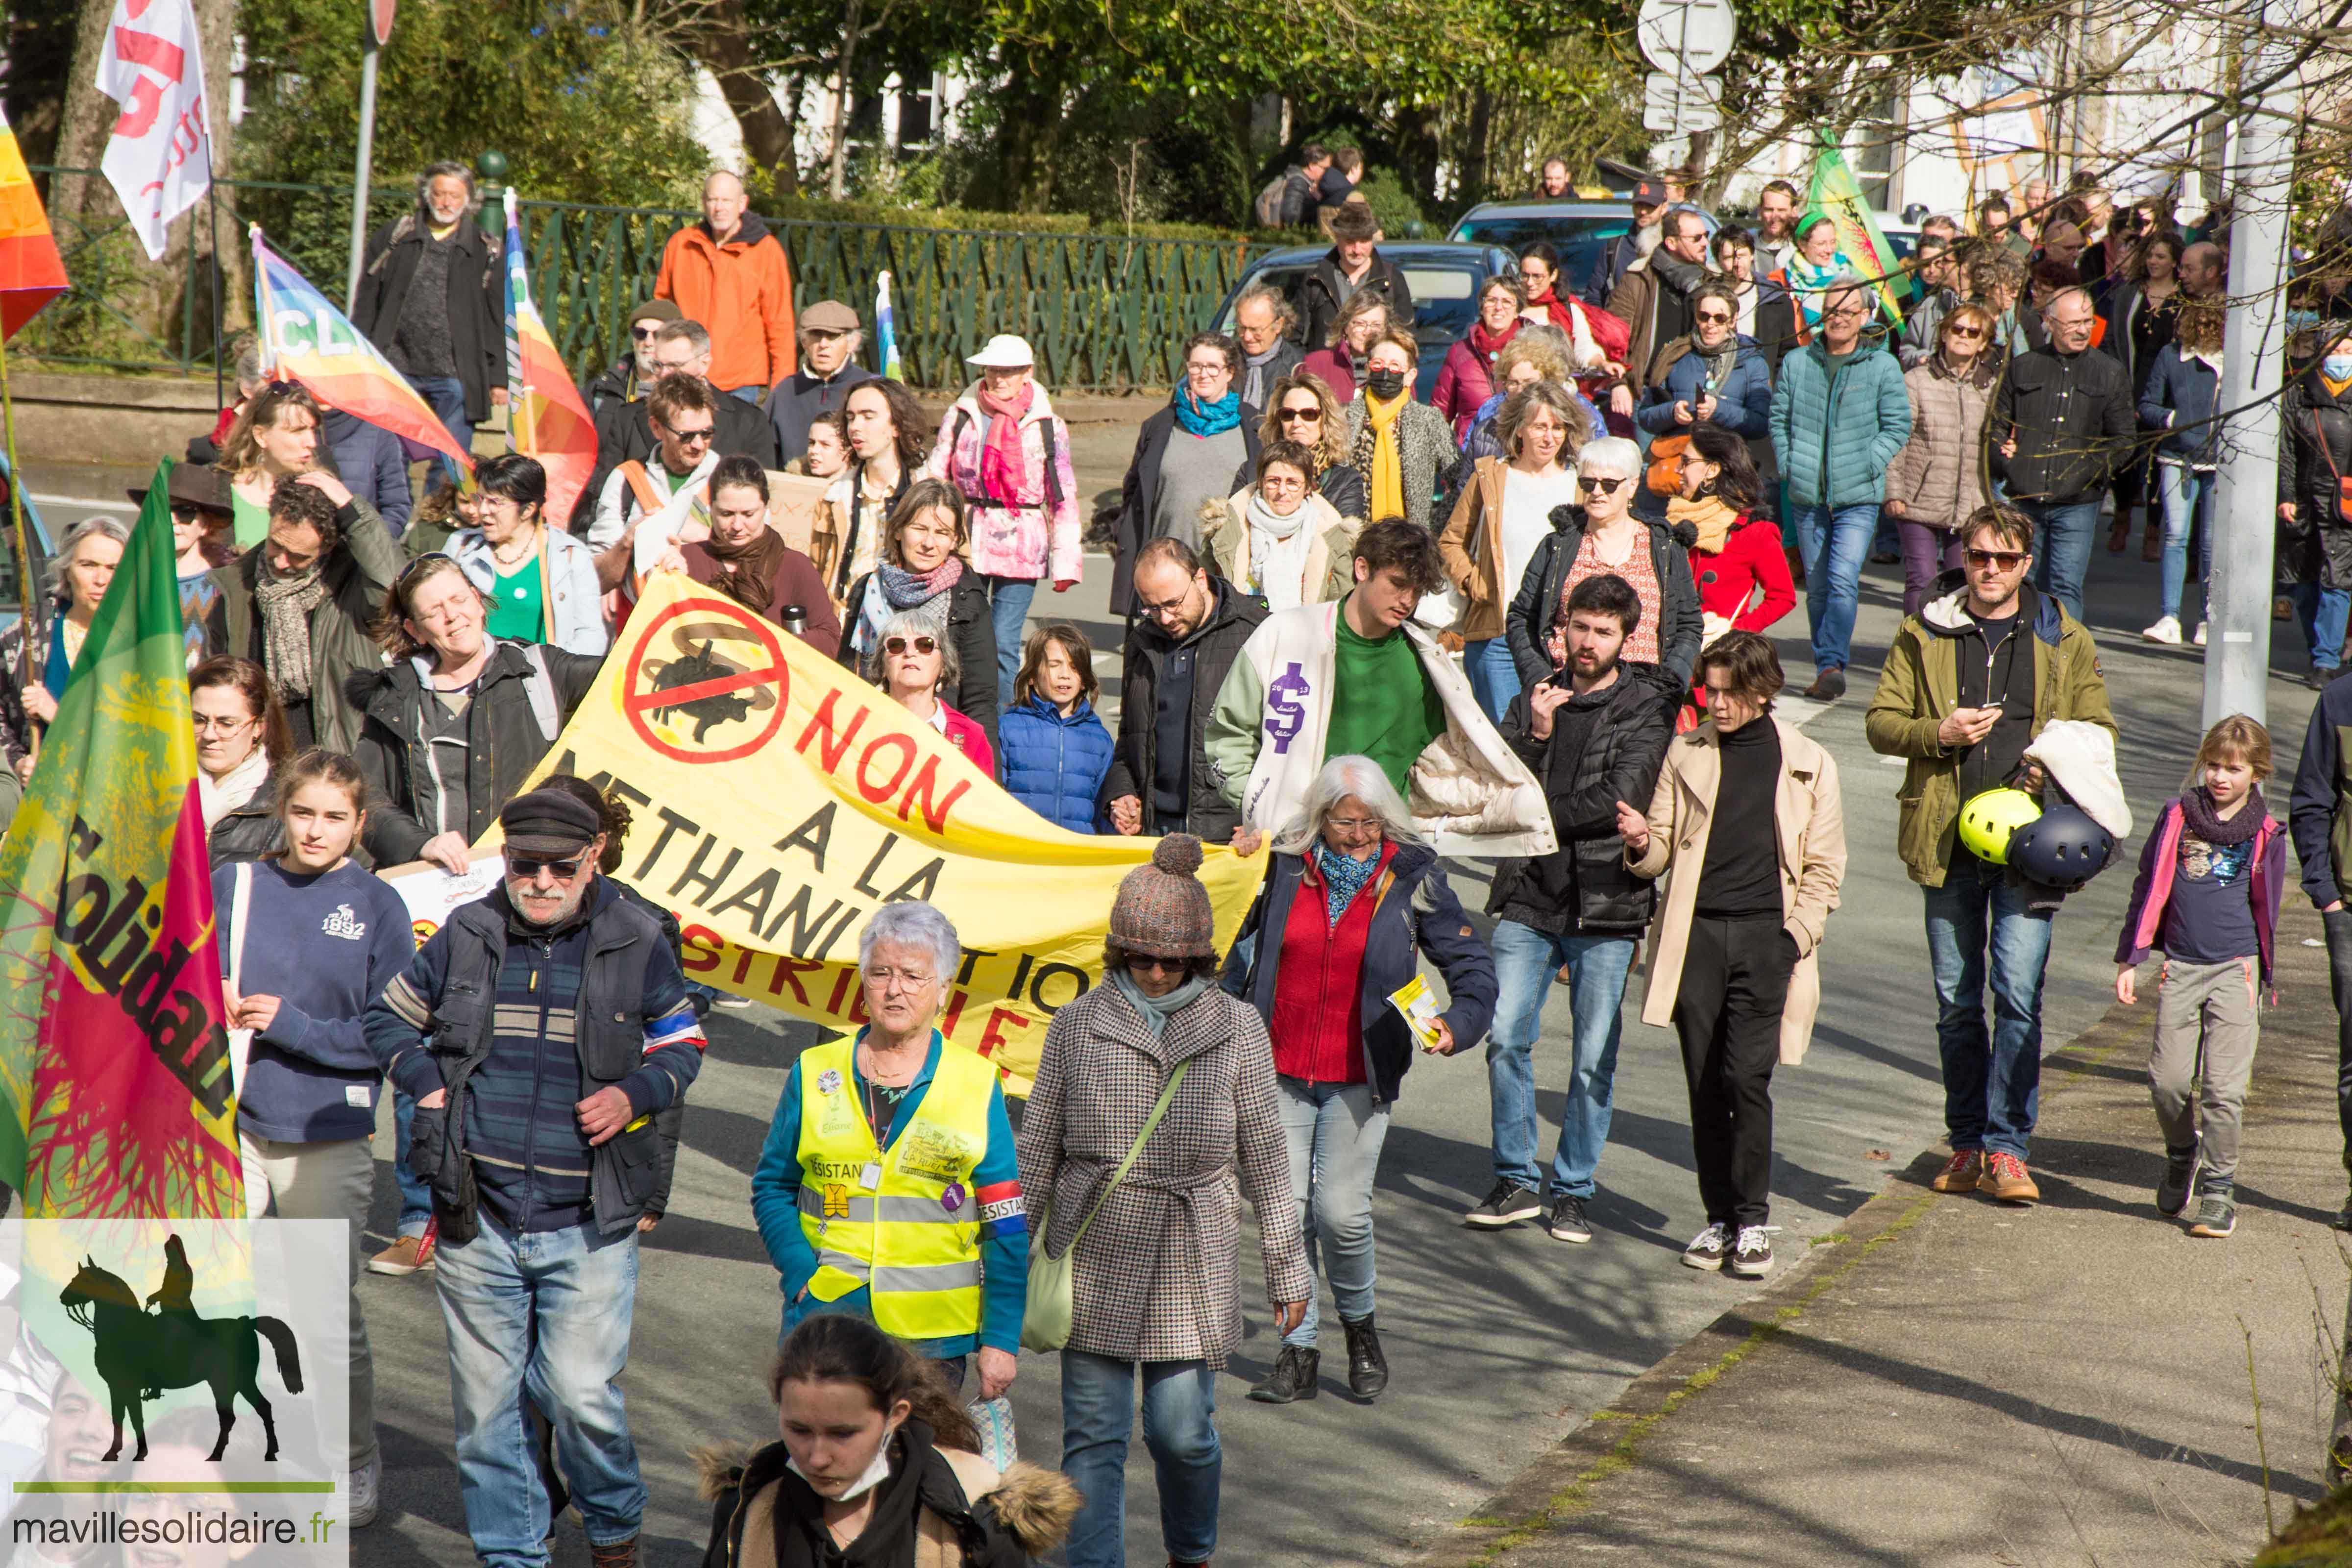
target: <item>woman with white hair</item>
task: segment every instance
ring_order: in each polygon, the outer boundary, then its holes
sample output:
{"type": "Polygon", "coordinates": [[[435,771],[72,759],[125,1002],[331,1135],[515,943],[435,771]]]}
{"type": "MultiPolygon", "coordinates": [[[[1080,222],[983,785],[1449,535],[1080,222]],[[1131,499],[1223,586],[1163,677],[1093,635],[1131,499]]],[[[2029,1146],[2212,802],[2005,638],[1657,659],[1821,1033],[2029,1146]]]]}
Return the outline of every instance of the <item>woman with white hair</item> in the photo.
{"type": "MultiPolygon", "coordinates": [[[[1274,838],[1266,882],[1224,965],[1224,988],[1252,1003],[1268,1026],[1290,1172],[1310,1268],[1319,1252],[1344,1328],[1350,1391],[1369,1401],[1387,1385],[1388,1369],[1374,1323],[1373,1183],[1390,1115],[1415,1047],[1447,1057],[1476,1044],[1489,1025],[1498,989],[1493,962],[1450,888],[1442,865],[1379,765],[1363,755],[1330,759],[1308,787],[1299,815],[1274,838]],[[1450,1005],[1417,1028],[1389,998],[1415,979],[1423,954],[1443,975],[1450,1005]]],[[[1302,1321],[1285,1334],[1276,1364],[1249,1396],[1271,1404],[1315,1397],[1318,1391],[1318,1302],[1310,1290],[1302,1321]]]]}
{"type": "Polygon", "coordinates": [[[754,1217],[785,1297],[781,1339],[805,1318],[831,1311],[863,1316],[947,1369],[951,1386],[963,1384],[967,1359],[977,1354],[980,1397],[997,1398],[1014,1380],[1025,1301],[1029,1247],[1013,1136],[994,1067],[967,1048],[948,1045],[936,1026],[961,958],[955,927],[931,904],[910,900],[882,905],[868,921],[858,943],[867,1027],[803,1051],[790,1073],[752,1178],[754,1217]]]}
{"type": "Polygon", "coordinates": [[[993,774],[996,757],[986,732],[976,721],[941,700],[939,692],[958,688],[961,671],[957,650],[932,619],[918,611],[898,611],[885,625],[877,645],[881,663],[875,681],[891,699],[930,725],[983,772],[993,774]]]}
{"type": "Polygon", "coordinates": [[[1552,509],[1551,533],[1538,542],[1517,584],[1504,623],[1521,688],[1531,688],[1556,668],[1547,645],[1554,626],[1563,624],[1568,593],[1587,577],[1609,574],[1624,579],[1641,601],[1642,614],[1622,653],[1623,659],[1661,665],[1678,685],[1689,685],[1702,641],[1703,615],[1685,540],[1664,521],[1646,521],[1632,513],[1631,503],[1644,470],[1639,447],[1627,437],[1609,437],[1586,443],[1577,456],[1577,502],[1552,509]]]}
{"type": "Polygon", "coordinates": [[[26,622],[21,618],[0,636],[0,662],[8,677],[0,686],[0,749],[5,749],[11,770],[5,798],[7,816],[12,816],[23,785],[31,778],[39,734],[53,721],[89,630],[129,539],[127,528],[110,517],[93,515],[72,526],[50,563],[43,640],[37,651],[26,644],[26,622]]]}

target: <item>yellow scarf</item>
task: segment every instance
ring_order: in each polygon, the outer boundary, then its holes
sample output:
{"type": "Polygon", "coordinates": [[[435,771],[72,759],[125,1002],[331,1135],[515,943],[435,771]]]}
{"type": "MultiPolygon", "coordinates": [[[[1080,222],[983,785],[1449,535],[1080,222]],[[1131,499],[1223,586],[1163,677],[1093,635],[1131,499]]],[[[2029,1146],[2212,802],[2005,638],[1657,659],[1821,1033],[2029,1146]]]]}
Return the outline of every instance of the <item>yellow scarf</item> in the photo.
{"type": "Polygon", "coordinates": [[[2347,389],[2352,389],[2352,378],[2340,383],[2326,376],[2324,371],[2320,373],[2320,380],[2332,395],[2339,398],[2345,395],[2347,389]]]}
{"type": "Polygon", "coordinates": [[[1366,391],[1365,408],[1375,440],[1369,480],[1370,488],[1369,504],[1370,521],[1406,517],[1402,489],[1402,469],[1397,427],[1402,411],[1410,398],[1402,391],[1396,398],[1384,403],[1366,391]]]}
{"type": "Polygon", "coordinates": [[[1676,495],[1667,500],[1668,521],[1673,524],[1690,523],[1697,533],[1692,549],[1710,554],[1720,553],[1732,525],[1738,514],[1717,496],[1705,496],[1693,500],[1676,495]]]}

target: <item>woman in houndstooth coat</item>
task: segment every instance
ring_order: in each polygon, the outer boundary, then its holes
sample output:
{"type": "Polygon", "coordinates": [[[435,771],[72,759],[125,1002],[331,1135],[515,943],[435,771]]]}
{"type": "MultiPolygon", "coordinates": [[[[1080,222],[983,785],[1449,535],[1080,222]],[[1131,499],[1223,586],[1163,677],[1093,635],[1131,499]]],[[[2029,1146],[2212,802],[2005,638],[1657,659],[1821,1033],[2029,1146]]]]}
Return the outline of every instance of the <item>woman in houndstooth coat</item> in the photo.
{"type": "Polygon", "coordinates": [[[1213,921],[1196,838],[1174,834],[1124,880],[1111,916],[1104,983],[1055,1014],[1018,1138],[1024,1189],[1049,1205],[1040,1245],[1059,1257],[1100,1200],[1074,1256],[1074,1327],[1063,1357],[1064,1469],[1086,1498],[1068,1546],[1070,1568],[1099,1568],[1122,1562],[1124,1476],[1139,1363],[1145,1439],[1158,1472],[1165,1543],[1172,1563],[1206,1563],[1215,1548],[1221,1448],[1212,1420],[1213,1377],[1240,1335],[1239,1212],[1244,1192],[1258,1215],[1268,1297],[1282,1329],[1296,1325],[1312,1285],[1289,1180],[1268,1037],[1255,1010],[1216,989],[1213,921]],[[1134,1143],[1163,1088],[1181,1064],[1186,1074],[1123,1182],[1106,1197],[1101,1191],[1134,1143]]]}

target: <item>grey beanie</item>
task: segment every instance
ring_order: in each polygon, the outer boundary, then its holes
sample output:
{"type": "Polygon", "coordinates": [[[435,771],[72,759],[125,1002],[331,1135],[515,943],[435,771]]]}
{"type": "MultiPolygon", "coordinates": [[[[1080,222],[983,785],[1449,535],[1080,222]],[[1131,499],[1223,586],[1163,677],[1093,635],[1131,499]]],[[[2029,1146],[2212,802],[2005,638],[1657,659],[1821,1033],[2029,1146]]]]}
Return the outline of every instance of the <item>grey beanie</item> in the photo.
{"type": "Polygon", "coordinates": [[[1200,838],[1181,833],[1165,836],[1154,849],[1150,862],[1129,872],[1121,881],[1109,920],[1110,941],[1131,953],[1164,958],[1211,957],[1215,955],[1213,917],[1207,891],[1196,874],[1204,860],[1200,838]]]}

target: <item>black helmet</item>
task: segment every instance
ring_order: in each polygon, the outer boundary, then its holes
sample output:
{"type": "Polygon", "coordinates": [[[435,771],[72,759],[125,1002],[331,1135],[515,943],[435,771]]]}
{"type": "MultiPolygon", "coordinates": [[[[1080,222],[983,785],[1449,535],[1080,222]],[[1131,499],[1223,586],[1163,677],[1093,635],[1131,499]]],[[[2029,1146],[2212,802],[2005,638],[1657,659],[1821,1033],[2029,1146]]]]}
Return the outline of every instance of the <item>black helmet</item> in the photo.
{"type": "Polygon", "coordinates": [[[2114,836],[2079,807],[2066,802],[2050,805],[2040,817],[2018,829],[2009,847],[2008,864],[2026,879],[2064,891],[2082,887],[2110,862],[2117,847],[2114,836]]]}

